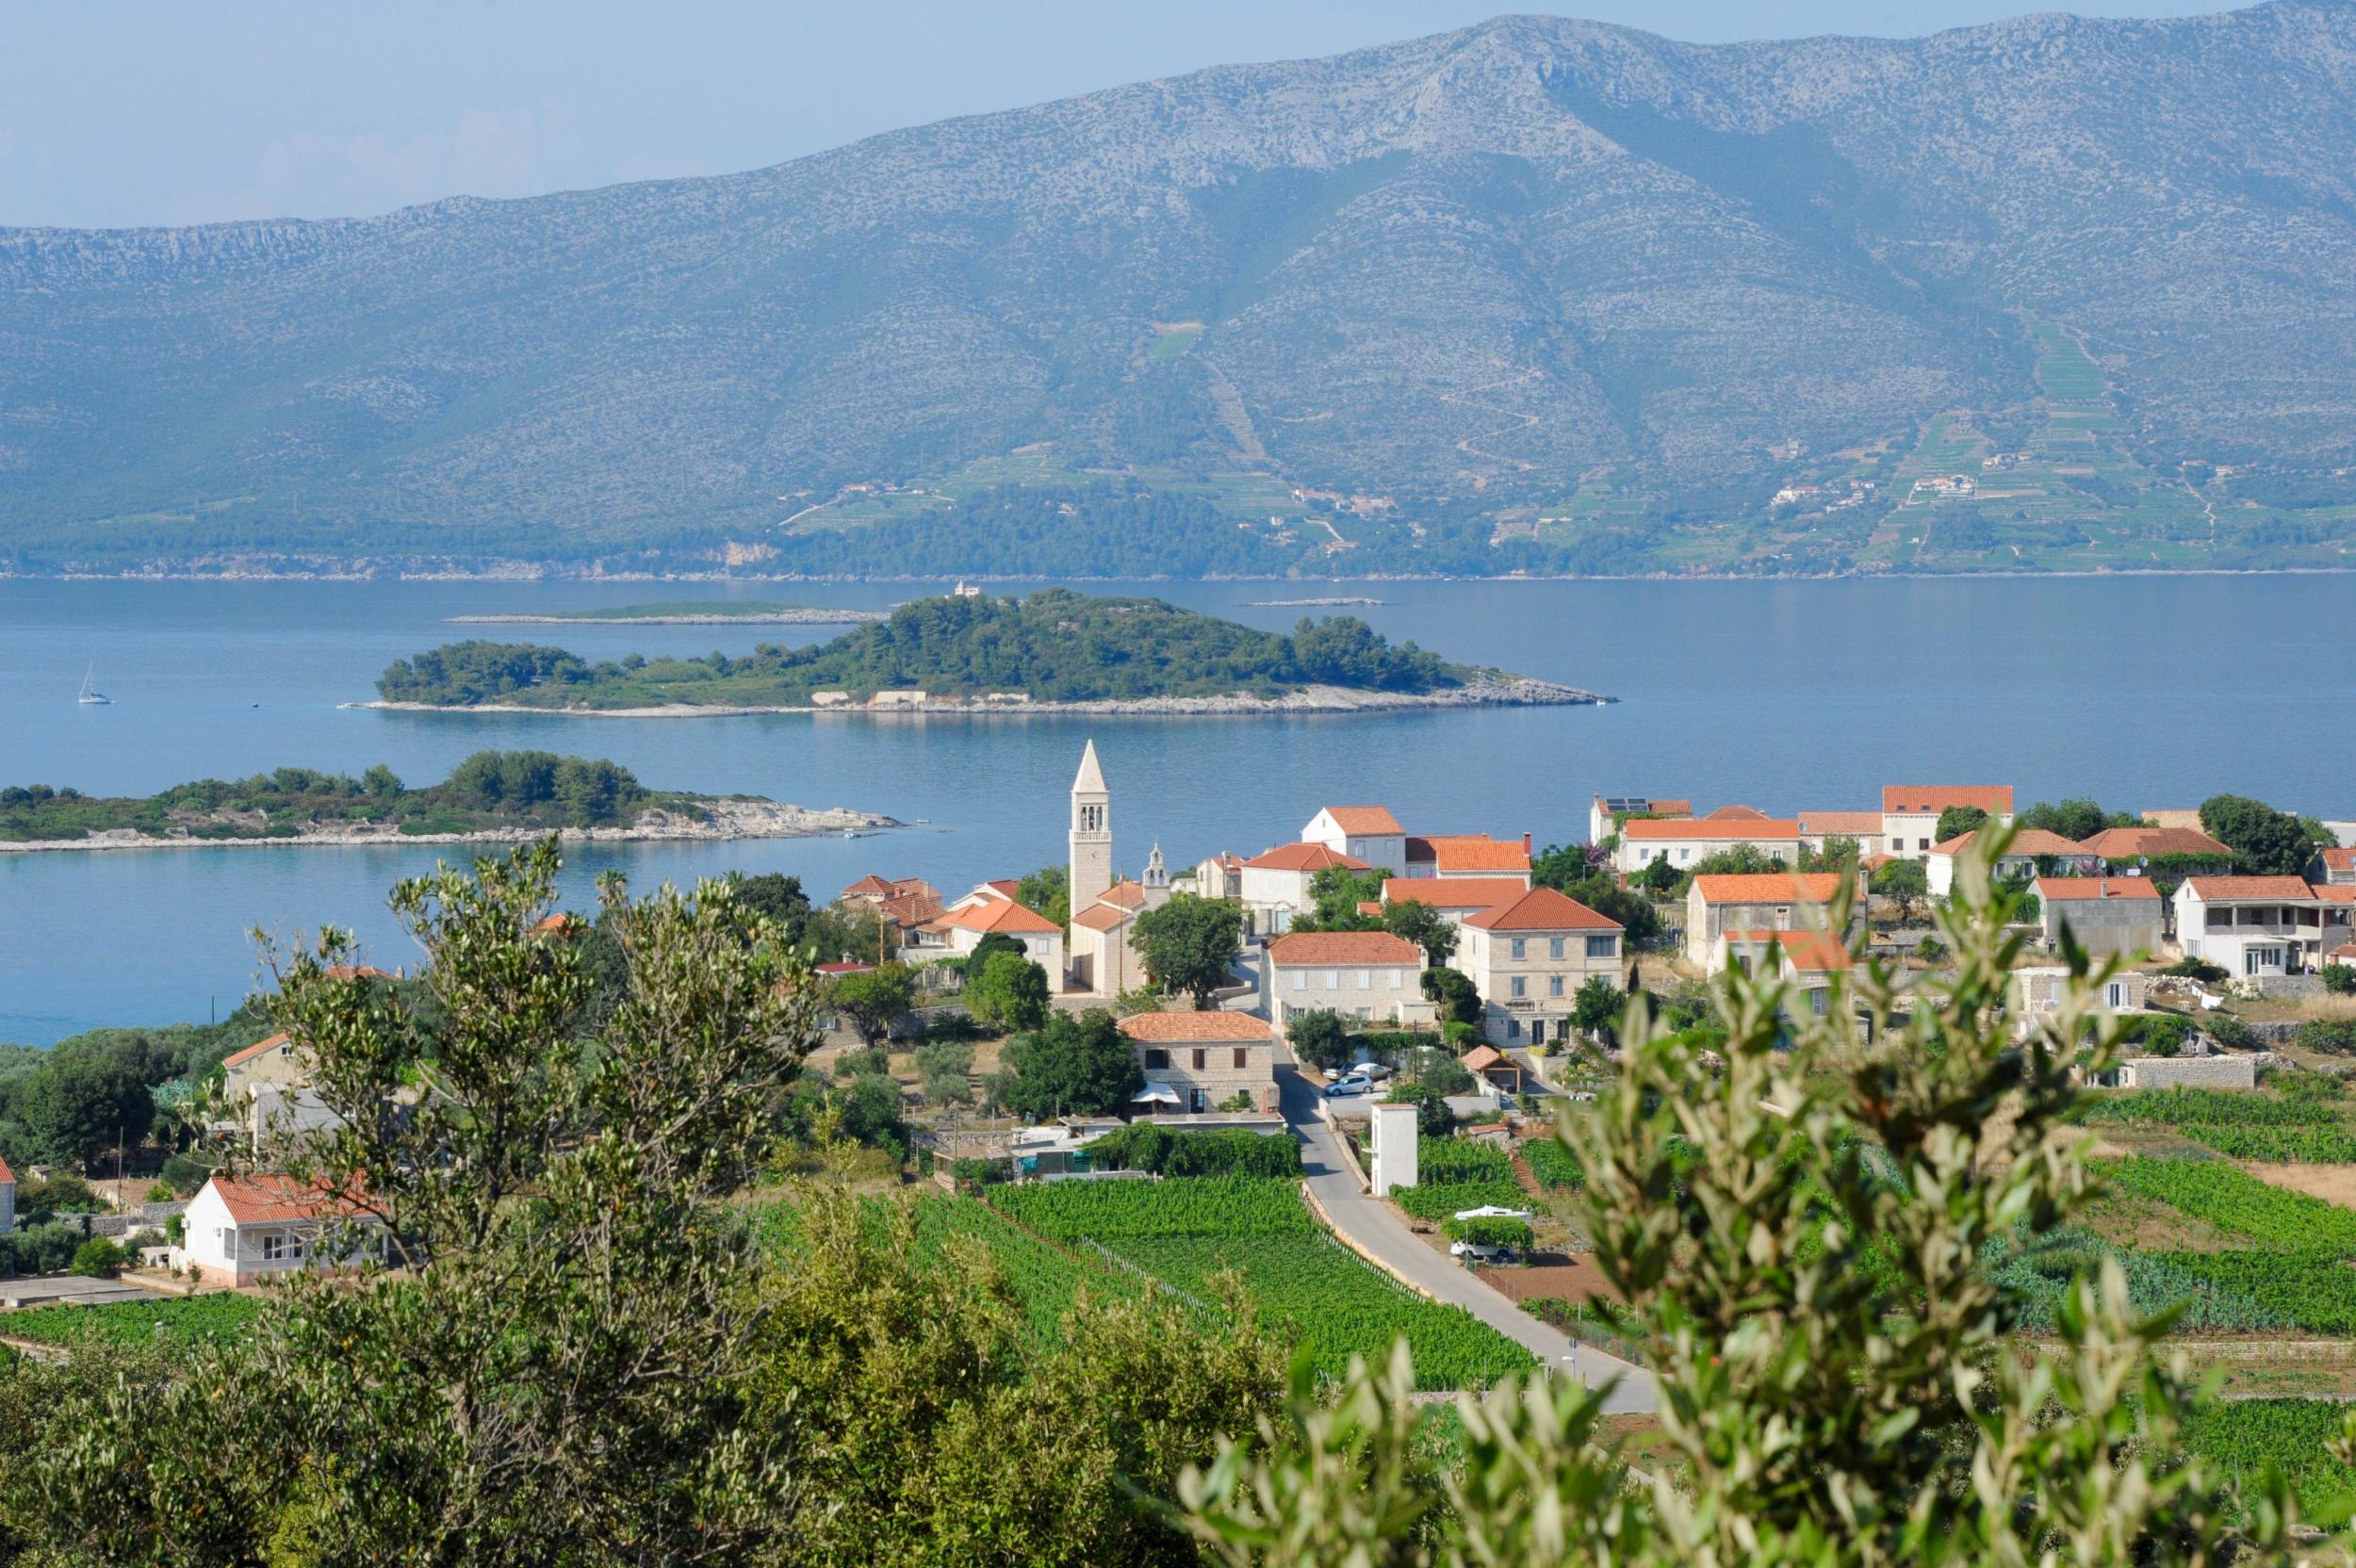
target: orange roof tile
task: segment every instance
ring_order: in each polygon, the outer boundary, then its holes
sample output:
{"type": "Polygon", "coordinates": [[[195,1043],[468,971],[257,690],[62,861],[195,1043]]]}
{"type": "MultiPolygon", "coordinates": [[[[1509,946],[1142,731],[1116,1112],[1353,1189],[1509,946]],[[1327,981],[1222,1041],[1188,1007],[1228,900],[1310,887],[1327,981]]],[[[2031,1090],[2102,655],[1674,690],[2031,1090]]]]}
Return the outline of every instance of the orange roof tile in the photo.
{"type": "Polygon", "coordinates": [[[1788,930],[1755,930],[1735,934],[1733,939],[1755,944],[1777,946],[1794,970],[1808,972],[1821,972],[1854,968],[1854,956],[1843,942],[1832,933],[1803,929],[1788,930]]]}
{"type": "Polygon", "coordinates": [[[1148,1041],[1264,1041],[1272,1037],[1270,1023],[1253,1015],[1230,1011],[1213,1010],[1186,1012],[1155,1012],[1132,1015],[1119,1021],[1119,1028],[1131,1038],[1148,1041]]]}
{"type": "Polygon", "coordinates": [[[12,1184],[15,1181],[12,1171],[4,1159],[0,1159],[0,1184],[12,1184]]]}
{"type": "Polygon", "coordinates": [[[359,1208],[356,1199],[317,1183],[301,1183],[285,1174],[254,1172],[239,1179],[213,1175],[208,1182],[221,1199],[232,1218],[241,1224],[332,1217],[350,1215],[359,1208]]]}
{"type": "Polygon", "coordinates": [[[2322,861],[2329,868],[2334,870],[2346,870],[2356,869],[2356,847],[2337,846],[2327,846],[2320,851],[2322,861]]]}
{"type": "Polygon", "coordinates": [[[2189,878],[2182,885],[2204,901],[2265,900],[2282,902],[2308,902],[2314,898],[2314,890],[2303,878],[2293,876],[2230,875],[2189,878]]]}
{"type": "Polygon", "coordinates": [[[1423,951],[1414,942],[1385,932],[1288,932],[1269,943],[1268,962],[1281,966],[1314,965],[1410,965],[1422,968],[1423,951]]]}
{"type": "Polygon", "coordinates": [[[992,900],[942,915],[932,923],[932,928],[953,927],[982,932],[1046,934],[1060,932],[1061,926],[1019,903],[1009,900],[992,900]]]}
{"type": "Polygon", "coordinates": [[[1418,901],[1438,909],[1484,909],[1512,901],[1528,890],[1525,883],[1516,877],[1391,877],[1383,884],[1383,900],[1386,905],[1418,901]]]}
{"type": "Polygon", "coordinates": [[[1526,844],[1516,840],[1497,840],[1486,835],[1453,835],[1410,838],[1407,841],[1407,858],[1411,862],[1427,859],[1442,872],[1516,872],[1529,870],[1530,859],[1526,844]]]}
{"type": "Polygon", "coordinates": [[[2155,887],[2145,877],[2037,877],[2035,885],[2039,897],[2049,902],[2123,900],[2159,902],[2161,896],[2155,887]]]}
{"type": "Polygon", "coordinates": [[[254,1059],[288,1043],[291,1036],[285,1032],[280,1032],[226,1056],[221,1064],[224,1069],[234,1068],[254,1059]]]}
{"type": "Polygon", "coordinates": [[[875,874],[868,874],[842,890],[839,896],[845,899],[865,896],[884,897],[891,895],[892,885],[875,874]]]}
{"type": "Polygon", "coordinates": [[[1937,814],[1954,807],[1974,808],[1998,817],[2013,814],[2013,789],[2008,786],[1950,786],[1908,785],[1886,787],[1882,792],[1882,810],[1887,814],[1937,814]]]}
{"type": "Polygon", "coordinates": [[[1310,873],[1338,867],[1355,871],[1371,869],[1365,862],[1318,843],[1297,842],[1279,845],[1246,862],[1247,868],[1310,873]]]}
{"type": "Polygon", "coordinates": [[[1761,818],[1723,818],[1715,820],[1631,820],[1622,826],[1623,839],[1637,842],[1714,841],[1784,841],[1798,840],[1800,828],[1796,821],[1761,818]]]}
{"type": "Polygon", "coordinates": [[[1322,808],[1345,833],[1376,836],[1403,834],[1403,827],[1386,808],[1377,805],[1329,806],[1322,808]]]}
{"type": "Polygon", "coordinates": [[[2202,831],[2181,827],[2130,826],[2105,829],[2085,841],[2086,852],[2112,860],[2166,855],[2229,856],[2230,848],[2202,831]]]}
{"type": "Polygon", "coordinates": [[[1717,874],[1695,876],[1693,884],[1706,905],[1827,903],[1838,893],[1842,880],[1841,874],[1764,873],[1760,874],[1717,874]]]}
{"type": "Polygon", "coordinates": [[[1510,1058],[1491,1045],[1481,1044],[1465,1054],[1461,1059],[1460,1065],[1469,1071],[1479,1073],[1497,1066],[1518,1067],[1510,1058]]]}
{"type": "Polygon", "coordinates": [[[1102,932],[1116,929],[1131,918],[1131,914],[1118,906],[1100,903],[1072,916],[1073,925],[1102,932]]]}
{"type": "MultiPolygon", "coordinates": [[[[2005,857],[2082,856],[2087,853],[2081,844],[2046,830],[2029,828],[2016,831],[2004,853],[2005,857]]],[[[1931,853],[1951,857],[1962,854],[1973,841],[1977,832],[1973,830],[1960,834],[1935,846],[1931,853]]]]}
{"type": "Polygon", "coordinates": [[[1714,809],[1700,820],[1707,821],[1758,821],[1768,820],[1768,814],[1754,808],[1741,803],[1729,803],[1714,809]]]}
{"type": "Polygon", "coordinates": [[[1619,923],[1552,888],[1536,888],[1524,892],[1511,902],[1488,908],[1464,920],[1465,925],[1492,931],[1621,930],[1619,923]]]}
{"type": "Polygon", "coordinates": [[[1145,903],[1145,890],[1140,884],[1133,880],[1125,880],[1116,884],[1100,896],[1099,902],[1128,909],[1139,908],[1145,903]]]}

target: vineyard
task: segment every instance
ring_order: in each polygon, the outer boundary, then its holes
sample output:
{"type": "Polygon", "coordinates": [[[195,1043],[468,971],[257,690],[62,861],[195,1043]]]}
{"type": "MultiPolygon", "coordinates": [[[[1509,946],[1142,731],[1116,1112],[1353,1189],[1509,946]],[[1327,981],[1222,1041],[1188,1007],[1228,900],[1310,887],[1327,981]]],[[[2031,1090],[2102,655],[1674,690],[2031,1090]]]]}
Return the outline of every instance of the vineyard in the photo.
{"type": "Polygon", "coordinates": [[[1584,1175],[1575,1157],[1556,1139],[1549,1137],[1532,1140],[1523,1146],[1522,1152],[1533,1176],[1542,1187],[1550,1191],[1577,1188],[1584,1184],[1584,1175]]]}
{"type": "Polygon", "coordinates": [[[2156,1200],[2224,1230],[2240,1233],[2259,1247],[2288,1250],[2325,1250],[2340,1253],[2356,1253],[2356,1211],[2268,1184],[2222,1161],[2139,1158],[2093,1162],[2092,1172],[2113,1185],[2156,1200]]]}
{"type": "Polygon", "coordinates": [[[2180,1087],[2104,1095],[2091,1102],[2083,1118],[2087,1124],[2163,1129],[2180,1134],[2230,1157],[2271,1163],[2334,1164],[2356,1163],[2356,1136],[2340,1103],[2315,1096],[2180,1087]]]}
{"type": "Polygon", "coordinates": [[[1423,1220],[1441,1221],[1463,1210],[1485,1206],[1527,1207],[1530,1200],[1514,1175],[1511,1156],[1503,1149],[1462,1140],[1427,1138],[1420,1141],[1417,1155],[1417,1186],[1393,1190],[1392,1199],[1406,1212],[1423,1220]]]}
{"type": "Polygon", "coordinates": [[[2254,1485],[2270,1462],[2300,1489],[2302,1507],[2312,1517],[2356,1500],[2356,1471],[2331,1458],[2324,1446],[2337,1434],[2348,1407],[2339,1401],[2285,1398],[2218,1401],[2198,1414],[2184,1429],[2184,1446],[2248,1485],[2254,1485]]]}
{"type": "Polygon", "coordinates": [[[1209,1282],[1223,1270],[1236,1270],[1250,1301],[1274,1333],[1308,1350],[1320,1376],[1339,1377],[1354,1355],[1378,1364],[1397,1337],[1406,1337],[1419,1388],[1476,1387],[1533,1364],[1529,1352],[1460,1309],[1429,1301],[1393,1282],[1333,1240],[1308,1212],[1291,1182],[1169,1178],[1158,1182],[1070,1182],[991,1189],[988,1201],[1022,1224],[1084,1253],[1093,1246],[1183,1293],[1207,1312],[1218,1298],[1209,1282]]]}
{"type": "Polygon", "coordinates": [[[1123,1271],[1088,1261],[1074,1250],[1061,1249],[1034,1235],[984,1203],[943,1197],[927,1197],[917,1208],[917,1264],[927,1264],[960,1239],[985,1246],[998,1262],[1023,1311],[1026,1333],[1035,1345],[1051,1345],[1062,1340],[1064,1320],[1082,1293],[1103,1299],[1136,1294],[1137,1282],[1123,1271]]]}
{"type": "Polygon", "coordinates": [[[261,1307],[254,1298],[229,1293],[88,1306],[55,1306],[0,1315],[0,1336],[64,1346],[116,1346],[161,1341],[186,1343],[242,1336],[261,1307]]]}

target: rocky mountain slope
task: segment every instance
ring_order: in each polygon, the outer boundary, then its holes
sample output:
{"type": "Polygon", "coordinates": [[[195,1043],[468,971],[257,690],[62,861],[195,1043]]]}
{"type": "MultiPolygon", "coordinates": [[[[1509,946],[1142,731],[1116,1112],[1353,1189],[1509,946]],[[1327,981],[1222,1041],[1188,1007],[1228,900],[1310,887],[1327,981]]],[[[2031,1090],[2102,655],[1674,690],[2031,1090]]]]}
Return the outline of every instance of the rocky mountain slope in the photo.
{"type": "MultiPolygon", "coordinates": [[[[456,199],[376,219],[113,232],[0,230],[0,564],[33,569],[261,556],[650,559],[789,565],[812,529],[895,513],[885,486],[982,515],[997,486],[1190,495],[1273,532],[1256,546],[1280,569],[1347,547],[1410,569],[1419,544],[1451,540],[1448,570],[1612,538],[1636,552],[1732,527],[1721,564],[1874,563],[1938,548],[1900,514],[1921,470],[2017,450],[2035,475],[2020,505],[1944,502],[1945,542],[2002,559],[2007,524],[2037,548],[2114,546],[2122,559],[2334,552],[2351,523],[2337,470],[2356,457],[2356,8],[2341,0],[2285,0],[2225,15],[2157,23],[2036,17],[1907,41],[1829,39],[1710,48],[1570,20],[1518,18],[1328,59],[1229,68],[905,131],[754,172],[499,202],[456,199]],[[1292,490],[1373,498],[1351,512],[1292,490]]],[[[892,530],[810,557],[892,569],[892,530]]],[[[1181,541],[1169,568],[1215,569],[1181,541]]]]}

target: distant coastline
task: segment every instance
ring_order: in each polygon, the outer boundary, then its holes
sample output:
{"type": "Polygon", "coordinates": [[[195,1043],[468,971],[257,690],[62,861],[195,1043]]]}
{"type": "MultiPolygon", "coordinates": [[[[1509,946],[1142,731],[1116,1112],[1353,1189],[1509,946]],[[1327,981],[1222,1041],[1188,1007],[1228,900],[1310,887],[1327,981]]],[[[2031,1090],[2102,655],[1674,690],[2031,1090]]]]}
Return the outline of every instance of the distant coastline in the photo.
{"type": "Polygon", "coordinates": [[[447,624],[504,625],[855,625],[889,619],[889,610],[835,609],[796,605],[747,604],[738,608],[720,602],[701,606],[685,602],[532,613],[472,614],[445,617],[447,624]]]}

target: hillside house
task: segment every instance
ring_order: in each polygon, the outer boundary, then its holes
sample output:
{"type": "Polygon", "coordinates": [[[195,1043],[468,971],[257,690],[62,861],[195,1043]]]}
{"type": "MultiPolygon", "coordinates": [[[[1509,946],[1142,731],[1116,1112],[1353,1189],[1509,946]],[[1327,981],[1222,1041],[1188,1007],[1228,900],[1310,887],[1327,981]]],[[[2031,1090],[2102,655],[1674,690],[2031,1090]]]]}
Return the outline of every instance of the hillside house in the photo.
{"type": "Polygon", "coordinates": [[[2143,825],[2108,828],[2084,841],[2085,852],[2115,868],[2120,863],[2147,860],[2163,857],[2195,857],[2216,860],[2216,873],[2221,874],[2230,870],[2231,848],[2197,828],[2143,825]]]}
{"type": "Polygon", "coordinates": [[[1242,874],[1245,861],[1231,852],[1222,851],[1201,861],[1195,869],[1195,892],[1201,897],[1243,901],[1242,874]]]}
{"type": "Polygon", "coordinates": [[[1398,871],[1405,868],[1407,858],[1405,831],[1386,807],[1369,805],[1323,807],[1301,831],[1301,843],[1320,844],[1336,853],[1370,866],[1398,871]]]}
{"type": "MultiPolygon", "coordinates": [[[[2036,875],[2040,860],[2059,862],[2061,871],[2071,874],[2097,874],[2102,864],[2079,843],[2046,830],[2031,828],[2017,831],[1992,867],[1997,881],[2021,881],[2036,875]]],[[[1963,833],[1936,845],[1923,857],[1929,891],[1933,897],[1951,897],[1955,888],[1955,867],[1977,839],[1976,831],[1963,833]]]]}
{"type": "Polygon", "coordinates": [[[1531,859],[1530,836],[1526,834],[1518,841],[1494,839],[1487,835],[1410,836],[1405,841],[1405,874],[1410,879],[1514,878],[1529,886],[1531,859]]]}
{"type": "Polygon", "coordinates": [[[1452,922],[1461,924],[1468,917],[1517,899],[1530,890],[1526,880],[1508,876],[1448,878],[1389,878],[1384,883],[1381,903],[1383,906],[1412,901],[1428,905],[1452,922]]]}
{"type": "Polygon", "coordinates": [[[2349,939],[2350,903],[2297,876],[2203,876],[2187,878],[2174,893],[2174,917],[2178,941],[2185,956],[2217,965],[2235,977],[2253,978],[2303,972],[2349,939]]]}
{"type": "Polygon", "coordinates": [[[1324,843],[1303,841],[1280,845],[1241,863],[1241,899],[1253,932],[1278,935],[1287,930],[1294,917],[1315,906],[1309,884],[1319,872],[1335,867],[1360,873],[1371,869],[1366,860],[1338,851],[1324,843]]]}
{"type": "Polygon", "coordinates": [[[1631,816],[1667,819],[1689,818],[1694,815],[1691,799],[1596,795],[1592,798],[1588,843],[1598,843],[1619,832],[1624,820],[1631,816]]]}
{"type": "Polygon", "coordinates": [[[2014,795],[2010,786],[1945,786],[1907,785],[1885,787],[1882,799],[1882,850],[1893,855],[1922,858],[1935,846],[1939,818],[1951,808],[1972,808],[1982,810],[2001,825],[2011,826],[2014,815],[2014,795]]]}
{"type": "Polygon", "coordinates": [[[1712,973],[1729,968],[1754,974],[1773,957],[1779,979],[1801,994],[1801,1010],[1821,1018],[1832,1012],[1833,989],[1837,980],[1852,972],[1856,960],[1841,939],[1829,931],[1806,929],[1726,930],[1719,935],[1716,960],[1710,966],[1712,973]]]}
{"type": "Polygon", "coordinates": [[[2356,885],[2356,848],[2331,846],[2320,850],[2318,858],[2317,879],[2325,885],[2356,885]]]}
{"type": "Polygon", "coordinates": [[[917,928],[916,940],[903,955],[912,963],[934,958],[970,955],[986,936],[999,934],[1020,941],[1026,956],[1045,970],[1052,983],[1066,973],[1063,927],[1011,898],[974,898],[917,928]]]}
{"type": "Polygon", "coordinates": [[[1464,917],[1454,966],[1469,977],[1485,1004],[1481,1027],[1484,1038],[1496,1045],[1520,1045],[1569,1038],[1576,993],[1591,975],[1602,974],[1616,987],[1622,983],[1624,930],[1619,923],[1557,890],[1544,888],[1526,890],[1514,899],[1464,917]]]}
{"type": "Polygon", "coordinates": [[[1857,845],[1861,856],[1874,853],[1881,848],[1884,822],[1880,813],[1873,811],[1803,811],[1798,817],[1801,842],[1813,853],[1823,854],[1828,841],[1838,839],[1850,840],[1857,845]]]}
{"type": "Polygon", "coordinates": [[[2147,956],[2159,954],[2165,943],[2167,906],[2156,888],[2147,878],[2121,876],[2050,876],[2037,878],[2034,888],[2040,900],[2044,944],[2057,949],[2065,926],[2080,947],[2094,956],[2147,956]]]}
{"type": "Polygon", "coordinates": [[[1242,1098],[1251,1111],[1270,1112],[1278,1109],[1274,1060],[1274,1030],[1266,1019],[1234,1011],[1145,1012],[1121,1019],[1118,1026],[1128,1039],[1147,1082],[1133,1106],[1140,1114],[1204,1114],[1242,1098]]]}
{"type": "Polygon", "coordinates": [[[1772,859],[1790,865],[1797,862],[1800,841],[1799,824],[1794,820],[1771,819],[1748,808],[1723,808],[1707,818],[1673,820],[1634,819],[1624,823],[1616,867],[1625,875],[1639,874],[1657,858],[1663,858],[1672,869],[1683,871],[1710,856],[1749,844],[1772,859]]]}
{"type": "Polygon", "coordinates": [[[1842,877],[1837,873],[1770,873],[1696,876],[1688,894],[1684,956],[1712,974],[1725,966],[1726,945],[1721,939],[1726,932],[1773,932],[1824,928],[1830,918],[1828,905],[1841,891],[1842,877]]]}
{"type": "Polygon", "coordinates": [[[1420,991],[1424,955],[1415,943],[1385,932],[1319,932],[1279,935],[1268,946],[1261,972],[1261,1010],[1282,1035],[1291,1019],[1304,1012],[1325,1010],[1363,1021],[1410,1023],[1433,1021],[1436,1008],[1420,991]]]}
{"type": "Polygon", "coordinates": [[[201,1268],[205,1282],[244,1286],[302,1268],[356,1265],[375,1251],[382,1222],[345,1195],[281,1174],[255,1172],[241,1178],[210,1177],[185,1212],[182,1244],[172,1250],[172,1266],[201,1268]],[[322,1255],[329,1229],[356,1226],[358,1240],[346,1240],[333,1256],[322,1255]]]}

